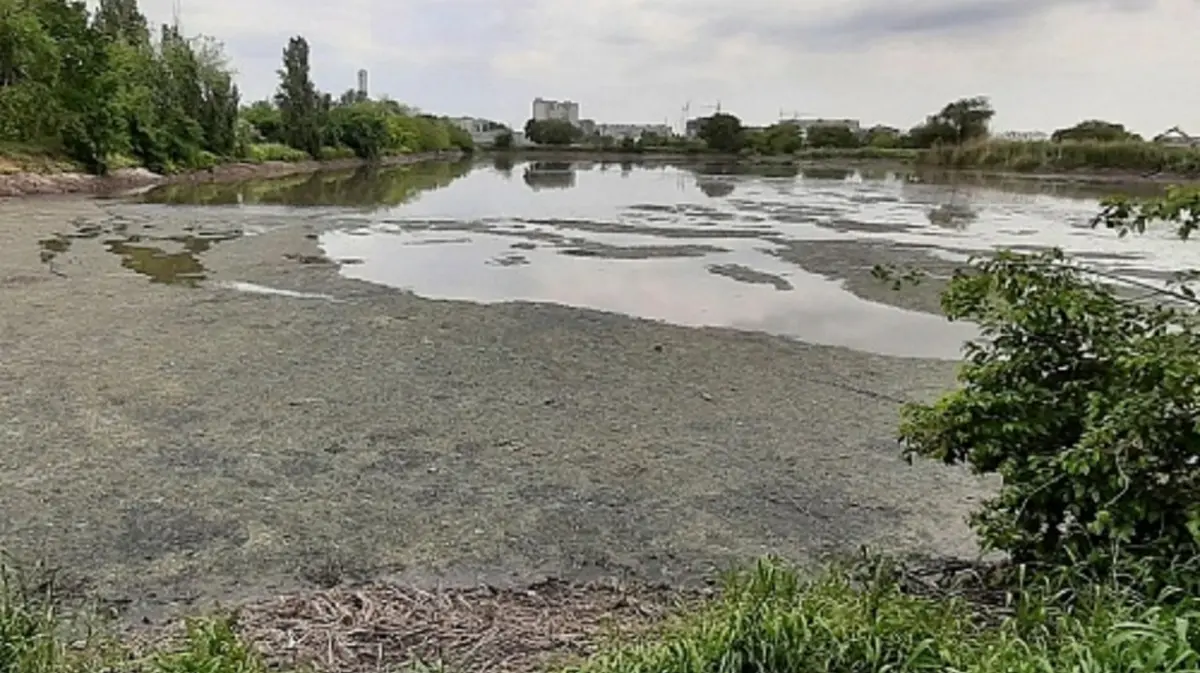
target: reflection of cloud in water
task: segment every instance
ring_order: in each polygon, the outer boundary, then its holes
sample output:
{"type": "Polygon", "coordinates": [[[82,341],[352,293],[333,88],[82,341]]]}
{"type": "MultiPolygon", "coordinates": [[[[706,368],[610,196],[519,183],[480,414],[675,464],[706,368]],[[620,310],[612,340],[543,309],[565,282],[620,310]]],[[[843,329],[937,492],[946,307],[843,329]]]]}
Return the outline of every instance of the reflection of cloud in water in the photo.
{"type": "Polygon", "coordinates": [[[343,275],[414,291],[423,296],[484,302],[543,301],[616,312],[691,326],[727,326],[793,336],[805,340],[900,356],[955,358],[969,327],[948,328],[944,319],[861,300],[831,281],[799,270],[745,246],[739,250],[707,256],[703,261],[688,259],[614,259],[564,256],[558,248],[542,248],[523,252],[523,263],[505,266],[494,261],[511,253],[510,238],[476,233],[471,245],[409,246],[412,234],[380,233],[366,238],[332,231],[321,239],[328,256],[363,258],[365,263],[343,269],[343,275]],[[706,271],[707,263],[745,266],[784,279],[796,289],[784,292],[771,284],[748,283],[706,271]]]}

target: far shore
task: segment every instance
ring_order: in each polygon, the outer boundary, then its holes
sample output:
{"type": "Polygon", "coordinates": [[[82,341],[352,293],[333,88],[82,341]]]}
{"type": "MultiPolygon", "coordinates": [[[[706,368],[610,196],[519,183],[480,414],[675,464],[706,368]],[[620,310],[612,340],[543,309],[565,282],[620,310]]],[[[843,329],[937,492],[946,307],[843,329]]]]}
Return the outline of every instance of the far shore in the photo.
{"type": "MultiPolygon", "coordinates": [[[[481,150],[473,156],[494,160],[507,158],[513,161],[589,161],[602,163],[673,164],[677,165],[718,164],[770,167],[811,166],[856,168],[867,167],[1003,179],[1058,182],[1089,185],[1159,185],[1200,183],[1200,175],[1187,175],[1164,172],[1149,173],[1123,169],[1089,168],[1070,171],[1031,170],[1025,171],[961,168],[924,165],[917,150],[881,150],[869,148],[842,150],[811,150],[789,155],[754,155],[708,152],[674,152],[662,151],[626,152],[575,147],[531,147],[506,150],[481,150]]],[[[357,157],[330,160],[242,162],[221,164],[210,169],[163,175],[141,168],[122,168],[102,177],[72,170],[0,173],[0,198],[60,195],[101,196],[134,192],[168,184],[206,182],[238,182],[247,180],[270,179],[323,171],[351,170],[372,163],[357,157]]],[[[465,158],[462,152],[436,152],[389,156],[373,163],[386,167],[433,161],[453,161],[465,158]]]]}
{"type": "Polygon", "coordinates": [[[839,150],[835,149],[809,150],[787,155],[749,155],[709,152],[629,152],[573,147],[529,147],[506,150],[484,150],[479,155],[491,157],[509,157],[515,160],[593,161],[603,163],[667,163],[680,164],[723,163],[771,166],[844,166],[849,168],[865,166],[913,169],[923,172],[953,174],[963,176],[1101,185],[1158,184],[1200,184],[1200,174],[1182,174],[1166,172],[1149,172],[1126,169],[1090,168],[1068,171],[1033,170],[1021,171],[993,169],[953,168],[922,163],[920,150],[862,148],[839,150]]]}

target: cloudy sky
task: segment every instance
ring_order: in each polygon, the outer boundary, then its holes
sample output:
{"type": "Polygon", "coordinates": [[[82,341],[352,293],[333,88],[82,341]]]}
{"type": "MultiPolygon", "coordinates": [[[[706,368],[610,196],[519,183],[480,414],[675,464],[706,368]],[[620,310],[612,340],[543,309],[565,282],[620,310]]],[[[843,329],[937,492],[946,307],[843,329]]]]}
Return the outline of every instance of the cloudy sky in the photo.
{"type": "MultiPolygon", "coordinates": [[[[683,104],[690,100],[692,113],[706,113],[716,104],[752,123],[773,122],[782,111],[909,127],[953,98],[988,94],[998,112],[994,127],[1000,130],[1052,130],[1088,117],[1118,121],[1149,135],[1175,125],[1200,134],[1200,47],[1195,39],[1200,21],[1199,0],[657,0],[180,0],[183,28],[222,39],[235,64],[246,97],[261,98],[273,92],[283,46],[290,35],[303,34],[312,46],[314,78],[321,89],[339,92],[353,86],[358,67],[369,69],[370,90],[439,114],[482,116],[520,125],[529,115],[533,96],[578,100],[583,116],[610,122],[678,122],[683,104]]],[[[169,20],[175,0],[141,0],[151,21],[169,20]]]]}

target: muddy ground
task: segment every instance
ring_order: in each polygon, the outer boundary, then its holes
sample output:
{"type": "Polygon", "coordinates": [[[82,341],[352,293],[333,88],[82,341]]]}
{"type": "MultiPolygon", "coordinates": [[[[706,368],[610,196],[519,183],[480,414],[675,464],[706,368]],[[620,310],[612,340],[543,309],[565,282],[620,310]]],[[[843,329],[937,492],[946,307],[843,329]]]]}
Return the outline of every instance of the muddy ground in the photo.
{"type": "Polygon", "coordinates": [[[928,398],[952,384],[952,363],[886,357],[721,329],[698,330],[549,305],[485,305],[431,300],[339,277],[316,245],[321,215],[262,215],[235,208],[175,209],[72,198],[37,198],[0,202],[0,546],[22,559],[48,559],[86,587],[119,604],[131,619],[347,581],[390,579],[420,584],[493,582],[519,584],[547,577],[694,583],[727,564],[774,552],[805,563],[864,544],[912,553],[968,555],[975,551],[963,517],[987,489],[966,473],[929,464],[905,465],[893,440],[900,401],[928,398]],[[230,280],[320,295],[328,299],[279,296],[230,289],[230,280]],[[161,279],[191,275],[187,283],[153,283],[147,268],[161,279]],[[152,246],[182,251],[172,257],[144,254],[152,246]]]}

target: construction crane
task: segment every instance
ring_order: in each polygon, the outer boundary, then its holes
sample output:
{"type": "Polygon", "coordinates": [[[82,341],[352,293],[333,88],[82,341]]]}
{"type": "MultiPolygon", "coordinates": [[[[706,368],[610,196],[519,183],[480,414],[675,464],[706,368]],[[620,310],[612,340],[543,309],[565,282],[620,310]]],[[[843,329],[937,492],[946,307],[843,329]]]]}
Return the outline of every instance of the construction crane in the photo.
{"type": "Polygon", "coordinates": [[[691,106],[691,102],[689,99],[681,108],[679,132],[682,135],[686,134],[687,123],[691,106]]]}
{"type": "Polygon", "coordinates": [[[713,110],[715,114],[721,114],[722,110],[721,101],[718,99],[715,105],[706,105],[701,107],[707,110],[713,110]]]}
{"type": "Polygon", "coordinates": [[[813,113],[804,112],[797,110],[788,111],[781,108],[779,111],[779,120],[795,120],[805,116],[809,116],[813,113]]]}

